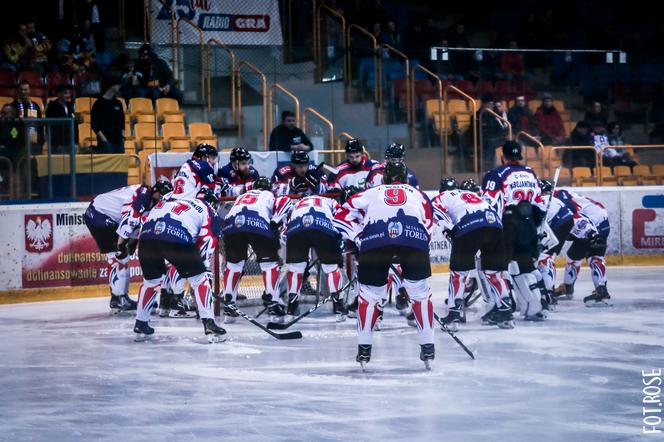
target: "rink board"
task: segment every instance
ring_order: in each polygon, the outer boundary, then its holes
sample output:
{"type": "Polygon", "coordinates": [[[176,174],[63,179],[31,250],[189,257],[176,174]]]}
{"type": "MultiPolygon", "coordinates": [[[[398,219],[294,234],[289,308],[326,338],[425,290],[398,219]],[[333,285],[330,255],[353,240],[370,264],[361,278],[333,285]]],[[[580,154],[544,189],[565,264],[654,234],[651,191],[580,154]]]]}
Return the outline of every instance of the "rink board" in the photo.
{"type": "MultiPolygon", "coordinates": [[[[47,293],[54,288],[71,288],[69,295],[74,298],[78,292],[83,296],[90,296],[88,286],[103,285],[107,281],[105,256],[100,255],[83,221],[83,215],[88,203],[61,203],[7,206],[0,207],[0,248],[2,255],[0,262],[0,292],[34,289],[47,293]]],[[[635,187],[579,188],[574,190],[601,203],[608,209],[611,225],[608,246],[609,263],[633,264],[644,263],[655,263],[664,253],[664,187],[660,186],[635,187]]],[[[449,260],[450,244],[436,228],[431,245],[431,260],[435,271],[444,269],[449,260]]],[[[140,281],[141,271],[135,256],[129,265],[133,283],[140,281]]],[[[436,192],[427,192],[431,197],[436,192]]]]}

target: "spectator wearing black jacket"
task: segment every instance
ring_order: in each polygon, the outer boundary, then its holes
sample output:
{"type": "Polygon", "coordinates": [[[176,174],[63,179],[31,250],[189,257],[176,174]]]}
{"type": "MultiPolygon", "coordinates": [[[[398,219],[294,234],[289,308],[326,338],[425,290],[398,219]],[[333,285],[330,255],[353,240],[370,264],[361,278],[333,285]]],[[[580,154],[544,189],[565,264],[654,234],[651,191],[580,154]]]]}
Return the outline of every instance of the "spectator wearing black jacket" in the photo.
{"type": "Polygon", "coordinates": [[[513,107],[509,110],[507,115],[514,134],[518,134],[519,132],[524,131],[533,136],[538,136],[539,132],[537,128],[537,123],[534,118],[534,115],[528,106],[526,101],[525,96],[517,96],[513,107]]]}
{"type": "Polygon", "coordinates": [[[585,149],[565,150],[563,157],[563,164],[567,167],[587,167],[594,168],[596,165],[596,154],[593,147],[595,144],[595,134],[592,130],[591,126],[585,121],[579,121],[570,135],[570,145],[575,146],[588,146],[592,149],[585,149]]]}
{"type": "Polygon", "coordinates": [[[181,105],[183,98],[183,93],[176,87],[176,82],[171,69],[166,62],[155,54],[150,46],[146,44],[141,47],[139,51],[139,60],[137,64],[137,69],[142,75],[141,84],[146,96],[154,100],[164,97],[176,99],[181,105]]]}
{"type": "Polygon", "coordinates": [[[296,122],[295,114],[291,111],[287,110],[282,113],[282,123],[274,128],[270,134],[269,147],[269,151],[279,151],[290,152],[296,150],[311,151],[313,147],[312,143],[303,131],[295,126],[296,122]]]}
{"type": "Polygon", "coordinates": [[[91,109],[91,126],[97,137],[97,153],[115,153],[119,154],[124,153],[124,121],[125,117],[121,102],[116,97],[120,94],[121,80],[119,76],[112,75],[104,81],[104,94],[96,100],[91,109]]]}
{"type": "Polygon", "coordinates": [[[51,125],[50,131],[51,153],[68,153],[72,144],[76,139],[76,132],[77,128],[75,123],[74,104],[72,101],[72,92],[69,86],[63,86],[57,87],[57,100],[50,101],[45,112],[47,118],[67,118],[71,119],[74,125],[74,140],[71,140],[70,133],[70,129],[68,125],[60,123],[51,125]]]}

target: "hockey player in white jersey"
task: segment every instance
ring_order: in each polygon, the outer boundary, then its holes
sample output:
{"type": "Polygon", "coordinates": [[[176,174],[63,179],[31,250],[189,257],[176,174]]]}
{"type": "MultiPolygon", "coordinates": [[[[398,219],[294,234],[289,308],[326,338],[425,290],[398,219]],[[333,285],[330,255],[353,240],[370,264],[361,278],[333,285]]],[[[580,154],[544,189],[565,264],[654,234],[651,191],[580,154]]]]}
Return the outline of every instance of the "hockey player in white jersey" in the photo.
{"type": "Polygon", "coordinates": [[[341,287],[342,277],[340,267],[342,263],[341,236],[333,225],[333,218],[340,208],[339,204],[335,199],[319,196],[309,196],[298,201],[290,215],[286,232],[286,251],[288,298],[287,315],[299,315],[299,298],[303,283],[305,271],[310,249],[314,250],[321,264],[322,273],[325,277],[333,302],[333,309],[338,321],[344,320],[346,312],[339,292],[341,287]]]}
{"type": "MultiPolygon", "coordinates": [[[[226,266],[223,276],[224,286],[224,303],[234,305],[245,262],[247,258],[248,246],[251,245],[262,272],[265,289],[263,300],[274,322],[282,320],[285,314],[284,307],[280,300],[278,283],[280,271],[278,251],[280,246],[278,231],[280,224],[285,221],[292,207],[291,198],[284,196],[275,196],[271,191],[272,185],[267,177],[259,177],[254,183],[254,188],[235,200],[223,223],[223,235],[226,266]]],[[[237,315],[233,308],[225,308],[226,322],[232,322],[237,315]]]]}
{"type": "Polygon", "coordinates": [[[211,189],[202,188],[194,199],[179,199],[165,200],[156,205],[142,225],[139,241],[139,258],[143,274],[143,283],[140,290],[135,326],[136,340],[141,341],[154,335],[154,329],[149,325],[150,313],[166,271],[166,261],[172,264],[177,270],[181,277],[186,278],[192,288],[198,311],[202,321],[205,334],[210,342],[219,342],[224,340],[226,331],[215,323],[214,318],[212,290],[207,274],[207,268],[204,260],[206,248],[217,241],[221,232],[221,222],[216,212],[218,200],[211,189]]]}
{"type": "MultiPolygon", "coordinates": [[[[385,149],[385,158],[384,162],[375,164],[372,166],[366,180],[366,188],[375,187],[384,183],[384,173],[387,163],[404,162],[405,154],[405,149],[403,145],[396,143],[392,143],[385,149]]],[[[407,169],[407,184],[419,189],[419,183],[417,177],[411,171],[407,169]]]]}
{"type": "Polygon", "coordinates": [[[386,164],[384,177],[386,184],[358,193],[345,202],[335,218],[335,224],[345,237],[359,244],[358,271],[359,293],[359,304],[357,313],[358,343],[357,361],[364,367],[370,361],[374,326],[378,316],[377,304],[386,298],[388,271],[395,259],[401,264],[403,284],[408,292],[419,331],[420,358],[428,368],[435,355],[434,344],[433,307],[428,279],[431,275],[429,245],[433,223],[432,208],[428,197],[412,186],[406,184],[408,171],[402,162],[386,164]]]}
{"type": "Polygon", "coordinates": [[[553,304],[558,304],[554,294],[556,268],[555,270],[555,257],[561,252],[562,248],[567,240],[574,225],[574,219],[577,214],[576,210],[573,206],[570,208],[559,198],[552,195],[553,186],[551,182],[545,179],[540,179],[540,188],[542,192],[542,198],[545,204],[550,204],[546,217],[546,221],[554,234],[558,243],[556,246],[543,249],[538,259],[537,265],[538,269],[542,276],[542,283],[547,294],[547,301],[553,304]]]}
{"type": "Polygon", "coordinates": [[[490,305],[487,312],[482,318],[486,324],[497,325],[501,328],[513,328],[512,306],[508,283],[503,274],[507,268],[505,259],[502,226],[499,216],[489,207],[488,203],[473,192],[460,189],[455,177],[441,179],[440,193],[432,202],[434,218],[450,240],[452,245],[450,260],[450,275],[448,289],[448,314],[442,321],[456,329],[456,323],[465,323],[464,300],[464,292],[470,271],[475,268],[475,255],[480,250],[481,264],[480,274],[482,291],[489,291],[483,295],[490,305]]]}
{"type": "MultiPolygon", "coordinates": [[[[216,164],[218,153],[216,148],[207,144],[199,144],[193,154],[191,159],[186,161],[177,173],[172,180],[173,192],[166,197],[170,199],[194,199],[202,187],[212,188],[219,187],[218,181],[215,178],[216,164]]],[[[220,188],[215,191],[220,195],[220,188]]]]}
{"type": "Polygon", "coordinates": [[[157,202],[165,195],[172,191],[172,185],[167,181],[158,181],[152,188],[142,185],[132,185],[117,189],[97,196],[89,205],[84,216],[84,220],[101,253],[107,254],[109,266],[109,283],[111,295],[110,304],[111,311],[117,312],[136,309],[136,302],[129,298],[128,293],[130,278],[128,265],[130,257],[134,252],[141,218],[157,202]]]}
{"type": "Polygon", "coordinates": [[[365,152],[365,148],[358,139],[350,139],[345,144],[346,159],[336,167],[337,173],[329,177],[328,181],[331,188],[343,189],[353,186],[363,189],[365,188],[368,175],[373,167],[379,163],[368,158],[365,152]]]}
{"type": "Polygon", "coordinates": [[[546,319],[546,313],[543,313],[543,298],[545,300],[546,294],[537,283],[543,278],[533,264],[539,256],[538,226],[543,222],[545,207],[541,195],[538,178],[531,168],[520,163],[523,158],[521,145],[508,139],[502,147],[503,164],[485,174],[482,186],[482,194],[497,214],[501,215],[507,262],[514,261],[508,267],[515,285],[519,307],[526,320],[540,321],[546,319]]]}
{"type": "Polygon", "coordinates": [[[590,198],[568,190],[561,189],[555,191],[555,196],[570,206],[576,209],[575,223],[570,235],[572,243],[567,252],[567,261],[563,285],[556,290],[557,293],[565,296],[558,299],[571,299],[574,292],[574,285],[579,273],[582,259],[587,259],[595,289],[591,295],[584,297],[584,303],[589,307],[610,305],[610,296],[607,289],[607,277],[605,256],[610,228],[608,213],[602,204],[590,198]]]}

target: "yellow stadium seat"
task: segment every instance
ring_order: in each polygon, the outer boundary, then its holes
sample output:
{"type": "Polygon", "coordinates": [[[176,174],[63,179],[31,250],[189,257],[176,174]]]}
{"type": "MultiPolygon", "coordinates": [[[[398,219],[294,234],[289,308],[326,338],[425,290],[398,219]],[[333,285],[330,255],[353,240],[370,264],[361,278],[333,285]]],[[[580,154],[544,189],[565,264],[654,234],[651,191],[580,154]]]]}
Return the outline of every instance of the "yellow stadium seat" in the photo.
{"type": "Polygon", "coordinates": [[[528,106],[531,111],[531,112],[535,113],[542,103],[542,100],[532,100],[528,101],[528,106]]]}
{"type": "MultiPolygon", "coordinates": [[[[565,167],[562,167],[560,172],[559,179],[560,184],[570,184],[572,181],[572,176],[569,168],[565,167]]],[[[551,177],[555,173],[552,169],[550,175],[551,177]]]]}
{"type": "Polygon", "coordinates": [[[212,145],[216,147],[218,143],[217,138],[213,133],[211,125],[208,123],[190,123],[188,127],[189,127],[189,133],[194,145],[205,143],[212,145]]]}
{"type": "Polygon", "coordinates": [[[638,186],[639,184],[639,178],[635,176],[630,176],[632,177],[619,177],[619,185],[624,186],[638,186]]]}
{"type": "Polygon", "coordinates": [[[135,97],[130,99],[129,103],[130,113],[132,119],[136,120],[138,114],[154,114],[154,110],[153,108],[152,101],[148,98],[135,97]]]}
{"type": "Polygon", "coordinates": [[[162,119],[164,123],[183,123],[184,125],[184,114],[182,113],[172,114],[166,113],[168,114],[164,114],[162,119]]]}
{"type": "Polygon", "coordinates": [[[160,98],[156,100],[156,110],[160,120],[165,120],[166,115],[177,115],[182,116],[183,112],[180,110],[178,102],[174,99],[170,98],[160,98]]]}
{"type": "Polygon", "coordinates": [[[189,150],[190,137],[186,135],[184,125],[180,123],[164,123],[162,126],[162,133],[164,138],[169,145],[169,149],[173,150],[176,144],[180,150],[183,150],[186,142],[186,150],[189,150]]]}
{"type": "Polygon", "coordinates": [[[636,165],[633,169],[634,176],[638,176],[639,184],[644,185],[657,185],[658,182],[657,177],[651,174],[650,167],[647,165],[636,165]]]}
{"type": "Polygon", "coordinates": [[[30,96],[29,99],[34,102],[37,103],[40,109],[43,118],[44,116],[45,118],[45,111],[44,102],[42,99],[42,98],[34,96],[30,96]]]}
{"type": "Polygon", "coordinates": [[[566,136],[569,136],[575,127],[576,125],[576,123],[571,121],[563,121],[563,123],[565,131],[566,136]]]}
{"type": "Polygon", "coordinates": [[[442,114],[438,112],[433,112],[430,118],[434,126],[435,133],[440,134],[442,130],[445,133],[450,133],[451,129],[449,117],[444,113],[442,114]]]}
{"type": "Polygon", "coordinates": [[[86,148],[97,144],[97,140],[96,135],[92,130],[90,123],[79,123],[78,126],[78,143],[80,147],[84,147],[86,148]]]}
{"type": "Polygon", "coordinates": [[[651,166],[652,172],[652,176],[654,176],[657,180],[659,184],[664,184],[664,164],[656,164],[658,165],[653,165],[651,166]]]}
{"type": "Polygon", "coordinates": [[[151,114],[145,113],[146,114],[140,113],[136,115],[136,122],[139,123],[152,123],[152,124],[156,123],[156,118],[155,114],[149,113],[151,114]]]}
{"type": "Polygon", "coordinates": [[[622,166],[618,166],[614,167],[614,172],[615,176],[621,177],[630,176],[632,175],[632,172],[629,166],[620,165],[622,166]]]}
{"type": "Polygon", "coordinates": [[[6,96],[0,96],[0,108],[7,104],[13,103],[14,99],[15,98],[6,96]]]}
{"type": "Polygon", "coordinates": [[[185,140],[173,139],[169,140],[168,144],[169,148],[169,151],[176,152],[190,152],[191,150],[190,140],[188,138],[185,140]]]}
{"type": "Polygon", "coordinates": [[[602,181],[603,185],[617,185],[618,183],[618,179],[614,174],[609,167],[603,166],[602,167],[602,181]]]}
{"type": "Polygon", "coordinates": [[[454,116],[460,113],[469,113],[468,107],[466,101],[459,99],[450,99],[447,103],[447,107],[446,111],[450,116],[454,116]]]}
{"type": "Polygon", "coordinates": [[[75,100],[75,113],[90,112],[93,104],[97,99],[93,97],[77,97],[75,100]]]}
{"type": "Polygon", "coordinates": [[[553,100],[553,105],[559,113],[563,113],[566,112],[565,106],[563,101],[561,100],[553,100]]]}
{"type": "Polygon", "coordinates": [[[142,182],[141,175],[141,161],[137,154],[131,154],[129,159],[128,176],[128,185],[139,184],[142,182]]]}
{"type": "Polygon", "coordinates": [[[78,114],[79,119],[78,117],[79,122],[84,123],[90,123],[91,121],[91,112],[87,111],[86,111],[78,114]]]}
{"type": "Polygon", "coordinates": [[[159,136],[157,124],[152,123],[136,123],[134,126],[134,133],[138,144],[141,149],[155,150],[163,150],[163,137],[159,136]]]}
{"type": "Polygon", "coordinates": [[[128,137],[130,138],[125,138],[124,143],[124,147],[125,153],[130,154],[134,154],[136,151],[136,143],[134,137],[128,137]]]}
{"type": "Polygon", "coordinates": [[[464,133],[470,128],[471,124],[471,114],[469,113],[457,113],[454,117],[456,121],[457,129],[460,133],[464,133]]]}
{"type": "Polygon", "coordinates": [[[596,185],[597,183],[596,178],[593,176],[592,171],[589,167],[573,167],[572,170],[573,184],[576,186],[582,186],[587,183],[592,183],[589,185],[596,185]]]}

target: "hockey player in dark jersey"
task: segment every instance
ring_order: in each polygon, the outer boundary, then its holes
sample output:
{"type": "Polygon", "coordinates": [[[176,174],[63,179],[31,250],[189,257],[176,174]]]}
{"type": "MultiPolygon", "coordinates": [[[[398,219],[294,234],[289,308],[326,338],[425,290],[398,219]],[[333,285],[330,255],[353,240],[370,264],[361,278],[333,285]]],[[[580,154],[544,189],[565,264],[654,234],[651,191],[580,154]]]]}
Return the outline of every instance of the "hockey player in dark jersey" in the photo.
{"type": "Polygon", "coordinates": [[[252,189],[254,181],[259,177],[259,173],[251,164],[251,153],[246,149],[241,147],[237,147],[231,150],[229,163],[219,169],[217,176],[222,182],[228,186],[225,192],[227,196],[238,196],[252,189]]]}
{"type": "Polygon", "coordinates": [[[365,148],[358,139],[351,139],[346,142],[345,150],[347,159],[337,166],[337,173],[328,178],[329,187],[341,189],[353,186],[364,189],[366,184],[369,173],[374,166],[378,165],[377,161],[372,160],[367,157],[365,148]]]}
{"type": "Polygon", "coordinates": [[[173,192],[167,198],[182,199],[191,199],[195,197],[199,190],[203,187],[207,187],[212,189],[219,194],[223,190],[215,177],[216,164],[218,153],[216,148],[207,144],[199,144],[193,154],[191,159],[186,161],[172,180],[173,192]]]}
{"type": "Polygon", "coordinates": [[[538,284],[542,277],[533,264],[539,256],[538,226],[543,222],[545,207],[541,194],[538,178],[531,168],[520,163],[523,158],[521,145],[508,139],[502,147],[503,164],[485,174],[482,186],[482,195],[502,218],[504,239],[506,250],[506,260],[510,262],[509,269],[515,284],[519,307],[526,320],[539,321],[546,319],[546,313],[541,312],[546,305],[546,294],[543,283],[538,284]]]}
{"type": "Polygon", "coordinates": [[[158,181],[152,188],[142,185],[132,185],[99,195],[89,205],[84,216],[84,220],[101,253],[107,254],[110,267],[108,274],[111,295],[110,306],[111,310],[116,312],[136,309],[136,302],[129,298],[128,293],[130,278],[128,265],[130,256],[134,253],[141,217],[145,214],[165,195],[170,193],[173,189],[169,181],[158,181]]]}
{"type": "Polygon", "coordinates": [[[322,167],[317,167],[311,164],[309,156],[305,151],[294,151],[291,156],[291,161],[289,165],[276,169],[272,177],[273,191],[276,195],[293,195],[298,194],[303,196],[322,193],[326,190],[326,178],[322,171],[322,167]]]}
{"type": "MultiPolygon", "coordinates": [[[[366,188],[374,187],[383,184],[384,171],[387,163],[404,162],[405,154],[405,149],[403,145],[396,143],[391,143],[385,151],[385,160],[384,162],[373,165],[366,179],[366,188]]],[[[419,183],[417,178],[411,171],[407,169],[407,184],[408,184],[419,189],[419,183]]]]}

